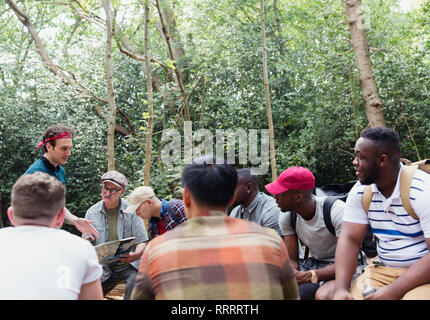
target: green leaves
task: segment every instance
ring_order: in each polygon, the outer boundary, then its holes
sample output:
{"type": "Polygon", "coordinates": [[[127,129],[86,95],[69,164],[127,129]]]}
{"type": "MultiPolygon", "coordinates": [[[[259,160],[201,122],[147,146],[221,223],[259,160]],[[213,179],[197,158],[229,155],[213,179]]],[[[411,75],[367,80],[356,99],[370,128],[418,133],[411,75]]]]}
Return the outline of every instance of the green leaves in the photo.
{"type": "MultiPolygon", "coordinates": [[[[351,163],[353,147],[359,133],[367,124],[354,55],[341,0],[277,1],[277,12],[272,1],[266,1],[265,16],[269,78],[278,171],[294,165],[306,166],[315,173],[318,185],[331,182],[345,182],[355,178],[351,163]]],[[[11,187],[14,182],[38,156],[35,148],[45,128],[53,123],[64,123],[76,128],[78,132],[66,171],[69,179],[67,203],[73,213],[83,216],[88,207],[100,199],[99,178],[106,169],[106,124],[94,111],[98,107],[106,112],[106,105],[77,90],[77,86],[66,86],[43,65],[27,32],[0,0],[0,191],[3,196],[2,207],[8,206],[11,187]]],[[[185,90],[188,94],[202,74],[206,78],[205,88],[200,81],[189,98],[190,111],[194,129],[200,128],[200,118],[204,115],[205,128],[214,134],[217,129],[268,129],[264,99],[259,4],[258,0],[209,0],[175,1],[175,6],[168,0],[160,2],[164,9],[173,8],[181,45],[185,54],[178,63],[180,71],[186,73],[185,90]]],[[[415,144],[421,157],[430,157],[430,55],[429,0],[424,1],[421,8],[406,14],[392,9],[394,1],[366,1],[365,14],[372,64],[387,123],[398,131],[402,139],[404,156],[416,159],[415,144]]],[[[89,19],[83,18],[67,6],[46,2],[29,2],[28,10],[51,57],[71,78],[99,97],[106,98],[106,86],[104,76],[104,29],[89,19]],[[67,17],[67,23],[63,23],[56,17],[67,17]]],[[[127,194],[142,183],[145,160],[144,150],[147,128],[146,77],[142,61],[133,60],[114,46],[113,50],[116,103],[125,116],[117,115],[117,124],[132,132],[133,136],[115,135],[117,169],[125,174],[130,183],[127,194]]],[[[160,66],[153,67],[154,93],[154,129],[151,171],[151,183],[157,193],[166,198],[180,197],[182,163],[168,169],[161,162],[162,133],[169,128],[177,129],[183,134],[180,117],[175,114],[183,102],[173,76],[174,64],[168,57],[164,40],[157,29],[158,15],[151,3],[151,55],[170,70],[170,78],[160,66]]],[[[143,15],[141,2],[115,0],[111,3],[117,11],[117,25],[139,53],[143,53],[143,15]]],[[[79,3],[94,21],[100,21],[100,1],[84,0],[79,3]]],[[[261,176],[261,185],[270,180],[270,175],[261,176]]]]}

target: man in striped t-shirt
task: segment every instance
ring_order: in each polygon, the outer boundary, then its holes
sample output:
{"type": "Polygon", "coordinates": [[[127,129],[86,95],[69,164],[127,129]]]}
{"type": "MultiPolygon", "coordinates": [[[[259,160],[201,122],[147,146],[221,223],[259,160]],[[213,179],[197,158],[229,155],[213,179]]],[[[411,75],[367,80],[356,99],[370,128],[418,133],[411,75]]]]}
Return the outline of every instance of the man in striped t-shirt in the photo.
{"type": "Polygon", "coordinates": [[[227,216],[227,208],[233,203],[237,177],[236,170],[222,159],[211,156],[203,156],[186,165],[182,174],[184,208],[187,220],[173,229],[151,240],[144,252],[139,272],[131,299],[204,300],[290,299],[299,299],[298,288],[285,245],[277,232],[272,229],[262,227],[256,223],[227,216]]]}
{"type": "Polygon", "coordinates": [[[397,133],[391,129],[379,127],[364,129],[355,146],[355,158],[353,162],[359,180],[350,192],[347,200],[341,233],[336,252],[336,288],[335,299],[363,299],[362,292],[366,287],[373,287],[377,290],[368,296],[364,299],[430,299],[430,257],[429,253],[430,241],[430,175],[418,169],[412,181],[410,195],[410,202],[419,220],[412,218],[403,207],[400,195],[400,175],[403,167],[400,161],[400,143],[397,133]],[[373,264],[367,267],[364,273],[354,281],[349,293],[348,288],[355,268],[356,258],[362,240],[369,223],[378,243],[377,249],[379,258],[382,265],[373,264]],[[368,212],[363,208],[362,199],[366,185],[371,185],[373,196],[368,212]]]}

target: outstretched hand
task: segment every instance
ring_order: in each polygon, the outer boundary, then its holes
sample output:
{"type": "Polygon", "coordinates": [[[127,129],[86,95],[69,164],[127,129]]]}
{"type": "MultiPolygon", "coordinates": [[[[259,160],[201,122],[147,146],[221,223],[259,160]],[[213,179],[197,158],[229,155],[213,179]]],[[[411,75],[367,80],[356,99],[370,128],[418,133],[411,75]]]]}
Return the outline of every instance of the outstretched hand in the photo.
{"type": "Polygon", "coordinates": [[[89,239],[94,240],[99,237],[99,233],[91,224],[95,221],[91,221],[84,218],[77,218],[79,219],[75,220],[74,225],[82,234],[85,239],[89,239]]]}

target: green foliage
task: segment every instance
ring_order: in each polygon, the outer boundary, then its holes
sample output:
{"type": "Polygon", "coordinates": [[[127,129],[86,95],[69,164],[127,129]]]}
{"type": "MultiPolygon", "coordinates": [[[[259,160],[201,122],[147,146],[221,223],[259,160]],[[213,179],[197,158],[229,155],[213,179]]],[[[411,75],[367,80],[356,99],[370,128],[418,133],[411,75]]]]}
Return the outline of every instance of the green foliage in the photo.
{"type": "MultiPolygon", "coordinates": [[[[100,199],[100,176],[106,169],[106,123],[93,112],[98,106],[107,115],[108,106],[93,97],[107,97],[104,69],[105,34],[102,26],[102,9],[100,1],[79,1],[92,21],[86,20],[68,6],[53,2],[17,1],[18,5],[29,13],[50,56],[57,65],[86,89],[87,93],[78,93],[76,86],[66,86],[44,66],[27,31],[4,2],[0,3],[0,187],[3,222],[7,222],[4,213],[8,205],[13,183],[39,155],[35,148],[45,128],[55,122],[73,126],[77,131],[72,154],[66,166],[68,181],[67,207],[76,215],[83,216],[88,208],[100,199]]],[[[336,0],[324,1],[278,0],[276,12],[272,0],[265,3],[266,36],[271,103],[275,129],[276,160],[278,173],[293,165],[306,166],[316,174],[317,185],[355,180],[352,164],[354,144],[360,132],[367,124],[359,77],[341,1],[336,0]]],[[[206,0],[175,1],[163,0],[160,5],[165,9],[173,8],[179,36],[172,45],[184,50],[185,54],[178,63],[179,70],[190,75],[184,80],[187,94],[203,74],[206,81],[205,92],[200,81],[188,101],[194,130],[200,128],[202,98],[204,94],[204,125],[214,136],[217,129],[268,129],[263,82],[259,0],[206,0]]],[[[430,0],[425,0],[417,10],[406,13],[397,10],[396,1],[364,1],[364,13],[372,65],[387,125],[397,130],[402,138],[404,156],[413,160],[430,156],[430,91],[430,37],[429,20],[430,0]]],[[[121,53],[114,43],[113,61],[116,104],[126,117],[117,112],[117,124],[135,134],[125,137],[117,133],[115,140],[116,169],[124,173],[130,182],[127,194],[144,182],[145,148],[148,123],[145,65],[121,53]]],[[[164,129],[177,129],[184,145],[182,119],[175,114],[183,102],[173,76],[173,62],[169,59],[163,37],[157,29],[158,17],[155,7],[151,4],[150,29],[151,55],[170,69],[170,78],[158,64],[152,64],[152,76],[164,85],[154,91],[154,132],[152,144],[151,185],[162,198],[181,198],[180,176],[183,162],[168,169],[161,161],[161,151],[165,145],[161,140],[164,129]]],[[[142,3],[116,0],[111,3],[116,14],[117,24],[139,52],[143,55],[143,8],[142,3]]],[[[272,179],[268,173],[260,178],[261,187],[272,179]]],[[[235,167],[253,166],[236,162],[235,167]]]]}

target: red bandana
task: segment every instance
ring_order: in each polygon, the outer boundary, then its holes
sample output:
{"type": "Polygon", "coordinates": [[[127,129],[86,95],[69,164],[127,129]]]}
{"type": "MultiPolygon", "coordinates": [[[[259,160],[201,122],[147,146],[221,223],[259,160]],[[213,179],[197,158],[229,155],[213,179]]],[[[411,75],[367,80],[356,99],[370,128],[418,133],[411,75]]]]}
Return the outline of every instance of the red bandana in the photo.
{"type": "Polygon", "coordinates": [[[38,144],[37,149],[38,149],[44,144],[50,141],[60,139],[67,138],[71,138],[73,137],[71,133],[65,132],[63,132],[59,134],[48,139],[44,140],[43,140],[38,144]]]}

